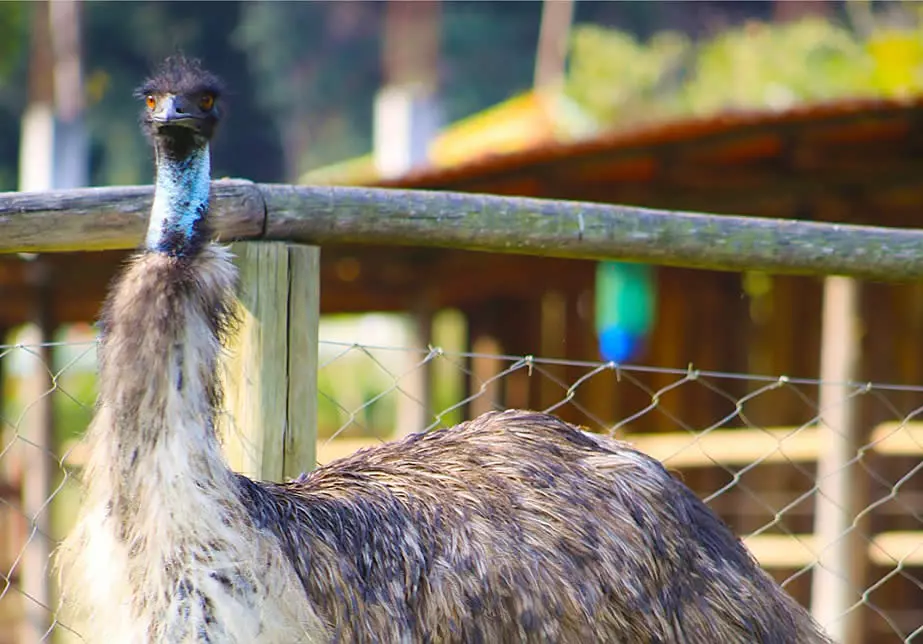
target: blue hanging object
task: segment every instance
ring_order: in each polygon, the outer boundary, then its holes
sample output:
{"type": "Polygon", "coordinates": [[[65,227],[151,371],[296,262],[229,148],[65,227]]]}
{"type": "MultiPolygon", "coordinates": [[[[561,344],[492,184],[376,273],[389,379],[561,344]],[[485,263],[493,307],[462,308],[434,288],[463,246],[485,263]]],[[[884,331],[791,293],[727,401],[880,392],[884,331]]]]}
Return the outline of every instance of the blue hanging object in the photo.
{"type": "Polygon", "coordinates": [[[596,284],[596,329],[601,357],[606,361],[624,362],[636,356],[653,328],[655,312],[655,277],[653,268],[649,265],[617,262],[602,262],[597,265],[596,284]]]}

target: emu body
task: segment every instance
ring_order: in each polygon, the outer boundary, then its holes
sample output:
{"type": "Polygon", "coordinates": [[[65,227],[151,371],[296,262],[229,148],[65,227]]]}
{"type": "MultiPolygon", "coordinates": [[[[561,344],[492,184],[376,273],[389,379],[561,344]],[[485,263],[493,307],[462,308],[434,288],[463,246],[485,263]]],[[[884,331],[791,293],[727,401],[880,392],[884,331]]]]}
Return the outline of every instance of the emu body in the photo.
{"type": "Polygon", "coordinates": [[[90,641],[135,643],[430,642],[799,643],[827,642],[805,611],[772,582],[722,522],[659,463],[623,443],[588,434],[549,415],[520,411],[488,414],[453,428],[413,436],[350,456],[287,484],[252,481],[227,469],[213,427],[221,404],[216,372],[223,337],[233,328],[234,269],[227,251],[207,240],[207,144],[217,117],[208,76],[184,62],[148,84],[146,116],[159,161],[155,205],[145,246],[112,287],[102,315],[99,405],[89,432],[90,461],[84,475],[88,493],[80,519],[62,552],[66,597],[87,615],[90,641]]]}

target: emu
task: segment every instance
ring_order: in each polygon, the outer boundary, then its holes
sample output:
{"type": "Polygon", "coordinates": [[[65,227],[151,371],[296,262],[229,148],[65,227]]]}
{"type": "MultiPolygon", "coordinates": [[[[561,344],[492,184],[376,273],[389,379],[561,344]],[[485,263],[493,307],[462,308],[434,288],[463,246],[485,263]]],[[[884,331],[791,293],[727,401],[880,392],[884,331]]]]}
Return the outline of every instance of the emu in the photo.
{"type": "Polygon", "coordinates": [[[409,643],[602,642],[625,643],[809,643],[829,641],[809,615],[762,571],[745,547],[707,506],[656,461],[624,443],[588,433],[547,414],[515,410],[487,414],[451,428],[417,434],[357,453],[285,483],[255,481],[229,471],[213,427],[221,402],[215,370],[224,338],[233,328],[234,269],[227,249],[213,242],[209,224],[210,142],[223,110],[221,84],[196,61],[173,56],[141,88],[143,126],[153,145],[156,163],[155,195],[145,244],[113,284],[101,314],[98,406],[88,432],[90,458],[83,475],[87,493],[78,522],[62,547],[59,563],[67,597],[86,617],[88,641],[128,643],[279,643],[304,642],[409,643]]]}

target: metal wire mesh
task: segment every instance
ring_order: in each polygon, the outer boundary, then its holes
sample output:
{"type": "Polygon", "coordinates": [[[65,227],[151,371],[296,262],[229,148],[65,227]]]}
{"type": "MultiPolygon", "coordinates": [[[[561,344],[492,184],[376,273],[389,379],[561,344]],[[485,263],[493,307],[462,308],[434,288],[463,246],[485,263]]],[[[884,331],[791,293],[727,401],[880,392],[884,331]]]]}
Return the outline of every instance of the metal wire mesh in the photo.
{"type": "MultiPolygon", "coordinates": [[[[693,367],[665,368],[478,353],[464,353],[325,341],[321,343],[318,460],[322,463],[357,448],[419,429],[448,426],[492,408],[528,407],[550,411],[592,430],[625,439],[662,460],[740,534],[762,564],[799,601],[809,604],[812,573],[826,546],[814,536],[814,512],[821,483],[817,477],[817,457],[828,440],[817,403],[820,381],[779,376],[700,371],[693,367]]],[[[72,473],[82,460],[81,435],[92,414],[95,391],[95,342],[88,331],[58,343],[0,345],[0,371],[3,375],[0,465],[0,644],[33,641],[81,641],[59,604],[49,555],[72,521],[81,496],[72,473]]],[[[855,407],[863,438],[848,465],[864,500],[848,531],[862,546],[865,573],[850,610],[864,611],[869,637],[878,642],[923,642],[923,497],[923,427],[916,420],[923,410],[923,387],[844,382],[842,401],[855,407]]]]}

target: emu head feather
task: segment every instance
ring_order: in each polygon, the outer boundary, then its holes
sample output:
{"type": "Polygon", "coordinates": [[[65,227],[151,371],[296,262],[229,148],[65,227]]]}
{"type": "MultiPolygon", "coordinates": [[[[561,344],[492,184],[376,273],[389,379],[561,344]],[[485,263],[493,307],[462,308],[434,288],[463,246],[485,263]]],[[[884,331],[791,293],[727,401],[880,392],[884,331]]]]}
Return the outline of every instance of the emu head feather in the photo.
{"type": "Polygon", "coordinates": [[[192,138],[191,143],[203,144],[212,138],[222,114],[221,96],[223,92],[223,85],[217,77],[203,68],[198,60],[178,55],[166,59],[154,75],[148,79],[136,90],[135,95],[145,101],[141,116],[142,127],[150,137],[192,138]]]}

